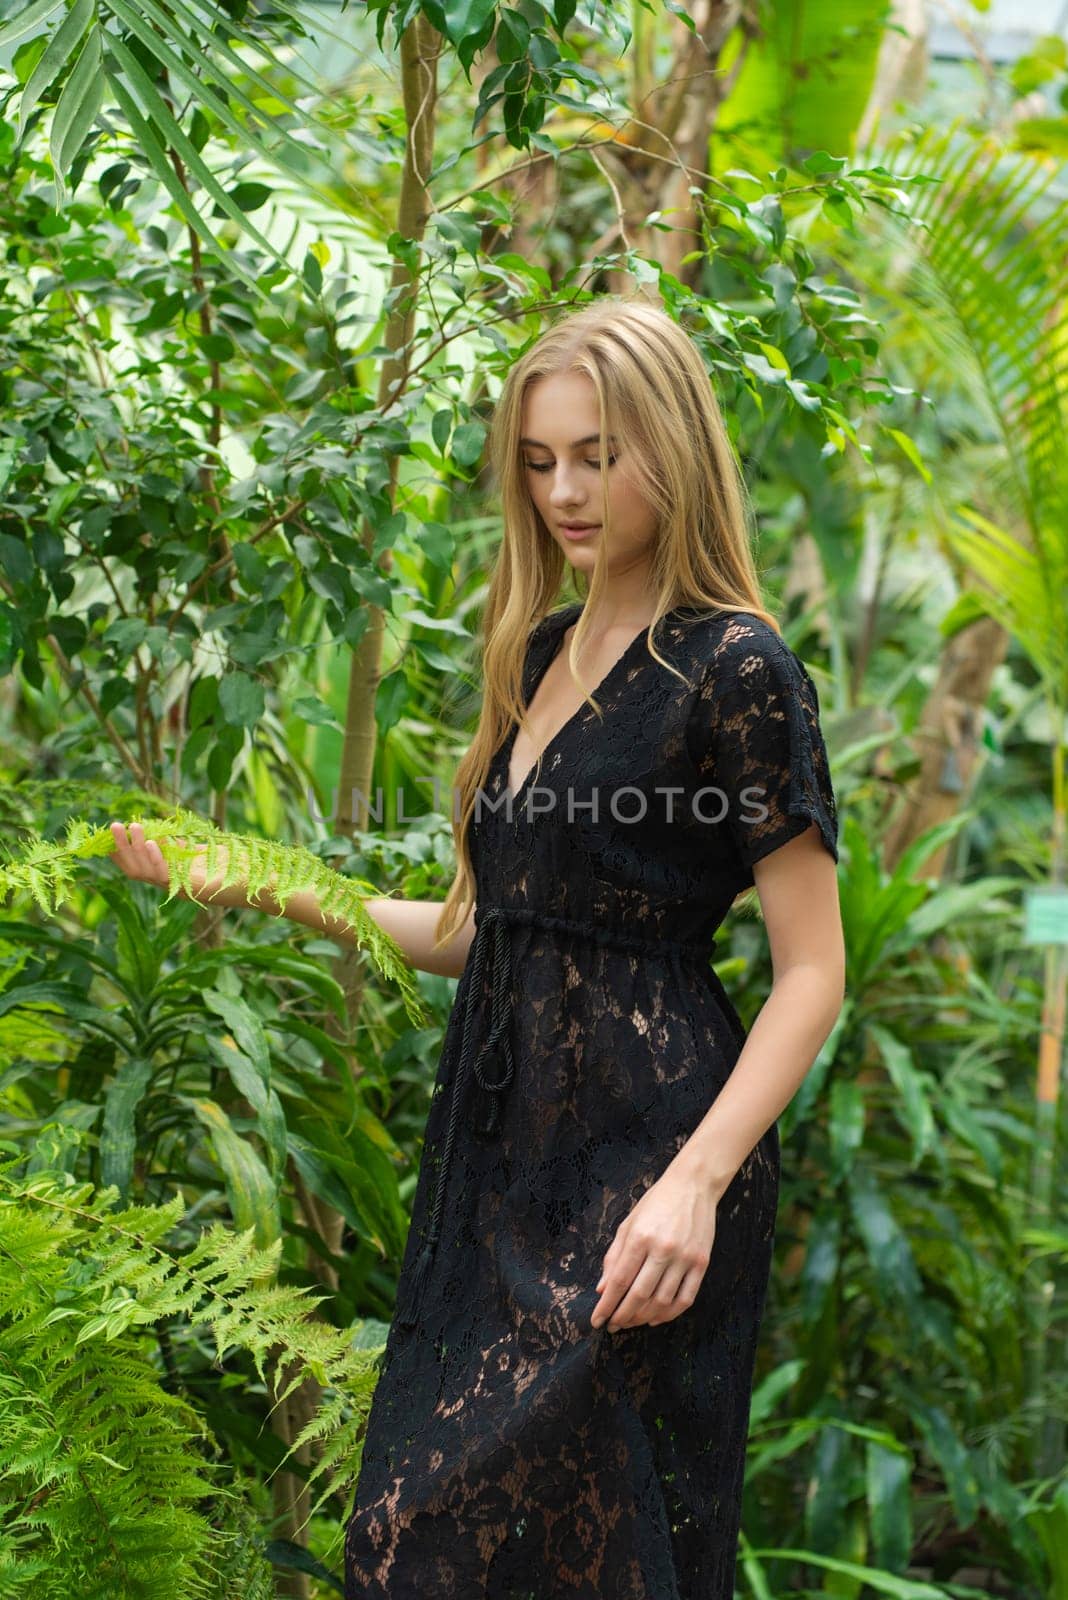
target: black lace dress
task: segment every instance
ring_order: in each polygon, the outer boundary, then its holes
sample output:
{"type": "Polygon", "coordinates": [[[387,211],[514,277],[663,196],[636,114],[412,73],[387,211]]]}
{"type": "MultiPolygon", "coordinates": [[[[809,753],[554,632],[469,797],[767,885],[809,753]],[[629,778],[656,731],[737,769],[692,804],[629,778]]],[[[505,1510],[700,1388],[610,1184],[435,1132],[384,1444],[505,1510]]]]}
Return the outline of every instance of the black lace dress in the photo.
{"type": "MultiPolygon", "coordinates": [[[[604,721],[585,703],[546,747],[536,788],[529,772],[513,798],[506,787],[514,727],[495,758],[469,835],[477,879],[476,928],[443,1042],[393,1320],[380,1367],[345,1544],[345,1600],[732,1600],[754,1361],[773,1249],[780,1160],[777,1122],[761,1138],[720,1199],[710,1263],[693,1304],[670,1322],[613,1330],[590,1327],[604,1257],[618,1227],[695,1129],[730,1073],[746,1034],[710,962],[716,930],[757,860],[811,825],[837,860],[837,820],[814,684],[798,659],[769,626],[754,616],[677,610],[662,621],[655,643],[687,683],[653,660],[641,632],[595,688],[604,721]]],[[[543,619],[532,633],[523,674],[526,704],[582,607],[574,602],[543,619]]]]}

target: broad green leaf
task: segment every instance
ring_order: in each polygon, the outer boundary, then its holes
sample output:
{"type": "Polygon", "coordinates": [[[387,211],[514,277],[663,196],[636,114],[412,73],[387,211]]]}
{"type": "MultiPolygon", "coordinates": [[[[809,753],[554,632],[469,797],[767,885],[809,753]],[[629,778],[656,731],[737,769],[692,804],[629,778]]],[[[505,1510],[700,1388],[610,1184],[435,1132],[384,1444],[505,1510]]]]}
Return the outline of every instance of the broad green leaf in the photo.
{"type": "Polygon", "coordinates": [[[905,1446],[892,1449],[877,1441],[869,1441],[866,1447],[866,1469],[867,1501],[876,1559],[880,1565],[893,1571],[899,1571],[907,1566],[913,1543],[910,1495],[911,1462],[905,1446]]]}
{"type": "Polygon", "coordinates": [[[850,1183],[854,1217],[867,1251],[883,1304],[905,1304],[915,1308],[921,1294],[921,1286],[913,1255],[906,1236],[891,1211],[887,1195],[868,1171],[858,1168],[851,1174],[850,1183]]]}
{"type": "Polygon", "coordinates": [[[831,1087],[829,1128],[831,1152],[830,1182],[835,1185],[852,1169],[855,1157],[863,1142],[865,1122],[865,1104],[862,1090],[858,1082],[837,1077],[831,1087]]]}
{"type": "Polygon", "coordinates": [[[230,672],[219,683],[219,705],[227,722],[238,728],[254,728],[262,721],[265,710],[265,696],[263,686],[246,673],[230,672]]]}
{"type": "Polygon", "coordinates": [[[281,1238],[281,1228],[277,1189],[262,1161],[250,1142],[237,1133],[223,1109],[211,1100],[179,1096],[182,1103],[188,1105],[207,1130],[224,1177],[234,1225],[240,1231],[253,1228],[256,1247],[263,1249],[281,1238]]]}
{"type": "Polygon", "coordinates": [[[814,1327],[823,1316],[840,1269],[840,1256],[842,1232],[842,1220],[837,1209],[829,1200],[825,1200],[809,1224],[805,1244],[805,1253],[800,1282],[802,1315],[806,1326],[814,1327]]]}
{"type": "Polygon", "coordinates": [[[459,424],[453,432],[450,453],[451,457],[461,468],[471,468],[481,459],[485,443],[486,429],[483,423],[475,421],[459,424]]]}
{"type": "Polygon", "coordinates": [[[896,1093],[892,1100],[893,1110],[912,1138],[911,1163],[917,1167],[923,1157],[932,1147],[936,1133],[935,1120],[924,1081],[916,1067],[909,1046],[880,1023],[868,1022],[868,1032],[879,1050],[896,1093]]]}
{"type": "Polygon", "coordinates": [[[948,1413],[940,1406],[931,1404],[922,1394],[913,1392],[909,1397],[909,1414],[911,1421],[921,1429],[932,1457],[940,1469],[949,1492],[958,1526],[966,1528],[971,1526],[978,1512],[980,1501],[980,1486],[973,1467],[969,1451],[960,1438],[948,1413]]]}
{"type": "Polygon", "coordinates": [[[138,1057],[127,1057],[104,1094],[104,1114],[100,1137],[99,1155],[102,1186],[115,1185],[124,1202],[128,1199],[136,1150],[136,1112],[153,1077],[152,1062],[138,1057]]]}

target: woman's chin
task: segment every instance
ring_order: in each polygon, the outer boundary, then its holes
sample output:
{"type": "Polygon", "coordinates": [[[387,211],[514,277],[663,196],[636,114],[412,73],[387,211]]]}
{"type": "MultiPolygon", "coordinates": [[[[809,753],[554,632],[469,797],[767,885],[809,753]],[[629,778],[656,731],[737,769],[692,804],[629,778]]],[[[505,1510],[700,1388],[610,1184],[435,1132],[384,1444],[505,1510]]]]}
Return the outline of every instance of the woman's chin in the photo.
{"type": "Polygon", "coordinates": [[[561,539],[560,546],[565,557],[572,565],[582,567],[593,564],[596,556],[596,544],[594,540],[584,540],[576,541],[561,539]]]}

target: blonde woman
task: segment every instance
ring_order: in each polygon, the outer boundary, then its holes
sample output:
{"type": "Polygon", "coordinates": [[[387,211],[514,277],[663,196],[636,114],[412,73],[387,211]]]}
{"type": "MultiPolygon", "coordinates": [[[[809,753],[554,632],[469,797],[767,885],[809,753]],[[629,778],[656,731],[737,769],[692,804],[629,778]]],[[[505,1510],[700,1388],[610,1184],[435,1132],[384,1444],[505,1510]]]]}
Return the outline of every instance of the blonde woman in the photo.
{"type": "MultiPolygon", "coordinates": [[[[420,967],[460,976],[441,1054],[399,1286],[346,1531],[345,1600],[732,1600],[754,1362],[772,1255],[780,1168],[778,1123],[842,1008],[845,960],[837,888],[837,818],[814,684],[763,606],[751,555],[744,489],[698,347],[667,314],[641,300],[606,299],[557,321],[511,366],[495,411],[490,450],[505,526],[484,612],[484,698],[478,729],[458,769],[457,874],[444,906],[376,900],[368,907],[420,967]],[[756,893],[771,946],[773,985],[748,1035],[710,962],[717,930],[737,895],[756,893]],[[556,605],[566,567],[582,600],[556,605]]],[[[289,904],[287,912],[315,925],[315,908],[289,904]]]]}

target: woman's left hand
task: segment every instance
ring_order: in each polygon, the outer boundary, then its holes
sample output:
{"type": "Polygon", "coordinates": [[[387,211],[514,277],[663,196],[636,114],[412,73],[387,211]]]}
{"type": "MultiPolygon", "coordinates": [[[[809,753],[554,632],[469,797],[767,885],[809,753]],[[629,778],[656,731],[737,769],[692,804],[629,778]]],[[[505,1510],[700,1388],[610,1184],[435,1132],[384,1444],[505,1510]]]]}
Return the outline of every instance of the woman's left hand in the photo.
{"type": "Polygon", "coordinates": [[[606,1321],[610,1330],[644,1324],[655,1325],[675,1319],[693,1303],[710,1260],[715,1234],[717,1198],[710,1186],[673,1162],[637,1203],[620,1226],[604,1258],[602,1276],[596,1287],[601,1294],[591,1319],[593,1328],[606,1321]]]}

